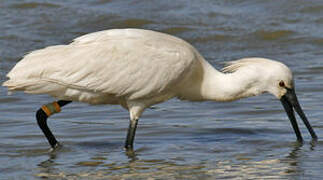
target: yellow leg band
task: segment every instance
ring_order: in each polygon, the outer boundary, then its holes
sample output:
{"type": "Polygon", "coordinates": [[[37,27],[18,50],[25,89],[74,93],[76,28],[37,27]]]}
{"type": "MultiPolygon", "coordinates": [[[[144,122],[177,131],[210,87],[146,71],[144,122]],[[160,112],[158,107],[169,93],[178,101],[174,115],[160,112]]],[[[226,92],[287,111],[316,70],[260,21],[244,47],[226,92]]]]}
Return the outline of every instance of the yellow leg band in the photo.
{"type": "Polygon", "coordinates": [[[57,113],[61,111],[59,104],[55,101],[55,102],[47,104],[42,106],[41,109],[45,112],[48,117],[55,113],[57,113]]]}

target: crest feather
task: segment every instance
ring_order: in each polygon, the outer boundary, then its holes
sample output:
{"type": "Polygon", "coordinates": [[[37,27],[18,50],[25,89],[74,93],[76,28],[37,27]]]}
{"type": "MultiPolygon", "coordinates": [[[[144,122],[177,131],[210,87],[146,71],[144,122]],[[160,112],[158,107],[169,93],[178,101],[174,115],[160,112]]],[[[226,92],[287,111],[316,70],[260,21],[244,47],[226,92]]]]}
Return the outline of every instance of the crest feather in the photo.
{"type": "Polygon", "coordinates": [[[230,61],[225,63],[225,67],[220,70],[224,73],[231,73],[235,72],[244,67],[254,65],[261,64],[263,65],[269,62],[271,62],[272,64],[273,61],[267,59],[261,58],[246,58],[237,60],[233,61],[230,61]]]}

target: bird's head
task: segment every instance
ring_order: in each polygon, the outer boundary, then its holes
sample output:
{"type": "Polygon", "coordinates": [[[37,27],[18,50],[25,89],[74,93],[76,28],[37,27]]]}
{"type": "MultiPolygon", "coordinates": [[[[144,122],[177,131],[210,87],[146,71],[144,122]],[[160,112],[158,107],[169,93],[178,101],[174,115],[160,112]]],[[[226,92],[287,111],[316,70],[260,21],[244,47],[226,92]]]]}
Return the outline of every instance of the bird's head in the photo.
{"type": "Polygon", "coordinates": [[[280,100],[290,120],[296,134],[298,140],[302,142],[302,137],[298,127],[296,119],[294,113],[295,110],[303,121],[310,133],[313,139],[318,139],[315,133],[305,115],[299,103],[295,92],[294,83],[292,72],[287,66],[279,62],[275,61],[268,61],[268,68],[264,68],[269,72],[267,84],[268,84],[268,92],[272,94],[280,100]]]}
{"type": "Polygon", "coordinates": [[[273,94],[276,98],[281,99],[288,91],[288,89],[294,89],[294,82],[292,73],[290,69],[285,65],[279,62],[275,61],[269,61],[261,67],[262,72],[265,74],[263,78],[265,78],[264,80],[267,87],[266,88],[267,92],[273,94]]]}
{"type": "Polygon", "coordinates": [[[294,113],[295,110],[299,115],[303,121],[310,133],[313,139],[317,139],[317,137],[306,117],[298,101],[295,91],[294,86],[294,82],[292,72],[287,66],[280,62],[262,58],[248,58],[231,62],[230,65],[224,68],[224,71],[228,72],[232,72],[240,70],[240,75],[244,75],[250,73],[257,76],[253,82],[255,91],[260,93],[264,92],[268,92],[274,95],[278,99],[280,100],[291,122],[295,132],[298,140],[302,142],[302,137],[298,127],[294,113]]]}
{"type": "Polygon", "coordinates": [[[281,63],[276,62],[277,66],[275,70],[273,70],[273,73],[271,86],[272,88],[268,91],[277,97],[281,102],[291,122],[295,132],[298,140],[302,142],[302,137],[298,127],[296,119],[294,113],[294,111],[296,111],[303,121],[310,133],[313,139],[317,139],[317,137],[314,131],[306,117],[299,103],[295,92],[293,76],[291,70],[285,65],[281,63]]]}

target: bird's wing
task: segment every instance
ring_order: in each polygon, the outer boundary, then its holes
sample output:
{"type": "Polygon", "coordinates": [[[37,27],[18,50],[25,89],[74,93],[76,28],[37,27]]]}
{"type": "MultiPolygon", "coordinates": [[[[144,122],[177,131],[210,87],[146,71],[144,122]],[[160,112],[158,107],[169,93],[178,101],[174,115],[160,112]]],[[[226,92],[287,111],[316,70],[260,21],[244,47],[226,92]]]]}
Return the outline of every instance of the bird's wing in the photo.
{"type": "Polygon", "coordinates": [[[55,96],[55,91],[60,92],[62,88],[70,88],[79,90],[112,94],[116,96],[123,96],[132,99],[147,97],[156,93],[160,93],[178,83],[184,75],[188,72],[195,58],[195,55],[190,46],[183,41],[174,41],[166,38],[145,38],[141,39],[135,38],[120,37],[118,38],[108,38],[103,41],[95,41],[83,43],[79,42],[66,45],[53,46],[32,52],[23,58],[8,74],[9,80],[3,84],[9,87],[9,90],[23,90],[29,93],[47,93],[55,96]]]}

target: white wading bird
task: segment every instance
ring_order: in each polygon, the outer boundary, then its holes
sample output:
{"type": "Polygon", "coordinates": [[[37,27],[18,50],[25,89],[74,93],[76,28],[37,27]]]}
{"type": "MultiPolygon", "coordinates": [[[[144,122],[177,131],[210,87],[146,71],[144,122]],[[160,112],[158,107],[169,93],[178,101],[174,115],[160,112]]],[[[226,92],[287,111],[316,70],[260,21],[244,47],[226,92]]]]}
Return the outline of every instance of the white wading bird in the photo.
{"type": "Polygon", "coordinates": [[[59,145],[47,125],[47,119],[51,114],[59,112],[61,107],[73,101],[85,102],[91,104],[119,104],[130,112],[130,123],[125,144],[125,149],[132,149],[138,120],[147,107],[170,99],[175,97],[180,99],[194,101],[231,101],[246,97],[254,96],[268,92],[280,99],[292,124],[298,140],[303,141],[295,118],[293,109],[299,114],[309,131],[313,139],[317,139],[316,135],[308,121],[299,104],[295,93],[292,73],[288,67],[279,62],[262,58],[246,58],[231,62],[220,72],[213,68],[199,53],[195,48],[185,41],[173,36],[148,30],[132,29],[112,29],[88,34],[77,38],[71,43],[67,45],[57,45],[34,51],[25,56],[6,76],[10,79],[3,83],[10,91],[22,91],[33,94],[48,94],[60,100],[43,106],[37,112],[36,117],[40,127],[53,149],[59,145]]]}

